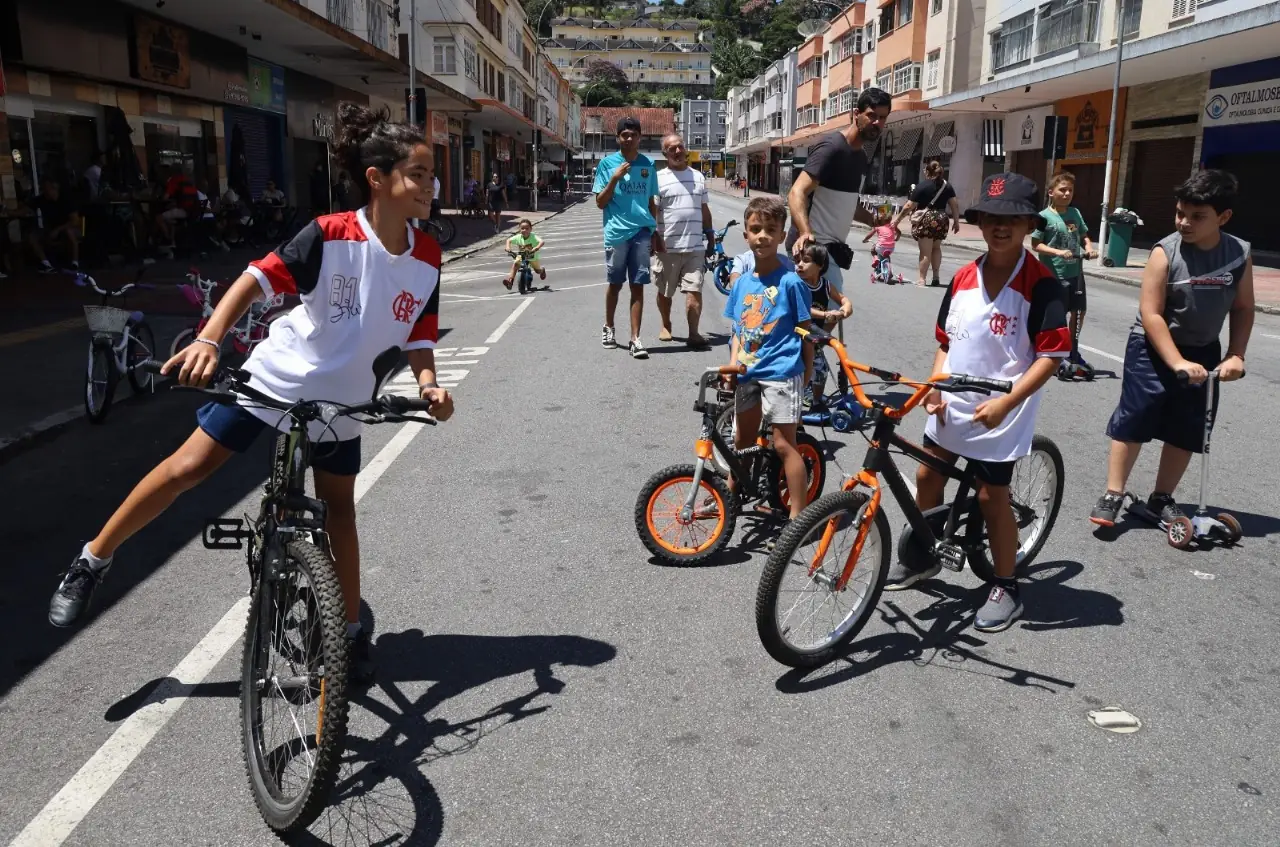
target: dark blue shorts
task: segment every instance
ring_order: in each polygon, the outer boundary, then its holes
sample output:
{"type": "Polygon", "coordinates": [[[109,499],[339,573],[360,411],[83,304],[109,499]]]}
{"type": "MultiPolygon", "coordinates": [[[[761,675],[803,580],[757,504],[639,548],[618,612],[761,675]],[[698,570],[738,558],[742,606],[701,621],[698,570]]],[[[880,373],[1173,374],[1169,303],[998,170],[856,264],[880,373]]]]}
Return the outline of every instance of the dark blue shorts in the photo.
{"type": "MultiPolygon", "coordinates": [[[[244,453],[262,433],[273,428],[240,406],[208,403],[197,411],[197,421],[200,428],[216,442],[227,449],[237,453],[244,453]]],[[[326,441],[313,445],[311,453],[311,465],[314,469],[340,476],[353,476],[359,473],[361,462],[361,439],[357,437],[346,441],[326,441]]]]}
{"type": "MultiPolygon", "coordinates": [[[[1181,386],[1173,372],[1150,345],[1145,335],[1131,332],[1126,347],[1120,401],[1107,426],[1106,434],[1114,440],[1132,443],[1145,443],[1155,440],[1196,453],[1202,453],[1206,398],[1204,386],[1181,386]]],[[[1211,370],[1221,362],[1220,342],[1202,347],[1179,348],[1182,356],[1211,370]]],[[[1214,413],[1216,417],[1218,397],[1214,395],[1214,413]]]]}
{"type": "MultiPolygon", "coordinates": [[[[967,463],[967,467],[973,469],[975,478],[982,483],[997,487],[1007,487],[1011,485],[1015,461],[997,461],[972,459],[964,457],[967,463]]],[[[940,447],[933,439],[925,435],[922,443],[927,447],[940,447]]],[[[957,464],[958,458],[950,464],[957,464]]]]}

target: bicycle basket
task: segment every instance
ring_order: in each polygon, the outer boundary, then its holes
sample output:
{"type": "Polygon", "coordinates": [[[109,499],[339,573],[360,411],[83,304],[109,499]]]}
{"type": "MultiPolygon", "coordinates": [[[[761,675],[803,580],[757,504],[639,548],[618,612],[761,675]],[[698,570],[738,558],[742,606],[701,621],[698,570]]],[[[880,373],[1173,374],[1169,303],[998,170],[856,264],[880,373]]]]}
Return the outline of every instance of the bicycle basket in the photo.
{"type": "Polygon", "coordinates": [[[83,307],[90,333],[94,338],[103,337],[110,338],[113,342],[119,340],[131,318],[132,312],[128,310],[107,306],[87,306],[83,307]]]}

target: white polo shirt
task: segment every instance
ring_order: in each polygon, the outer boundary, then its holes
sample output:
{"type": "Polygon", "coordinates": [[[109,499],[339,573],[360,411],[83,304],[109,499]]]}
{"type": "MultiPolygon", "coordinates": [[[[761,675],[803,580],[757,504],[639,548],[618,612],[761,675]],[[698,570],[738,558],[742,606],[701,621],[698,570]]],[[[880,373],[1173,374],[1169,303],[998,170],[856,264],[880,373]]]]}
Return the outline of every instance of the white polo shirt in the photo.
{"type": "Polygon", "coordinates": [[[680,170],[666,168],[658,171],[658,195],[663,217],[663,238],[667,250],[677,252],[704,250],[706,239],[703,233],[702,207],[709,201],[703,174],[690,166],[680,170]]]}

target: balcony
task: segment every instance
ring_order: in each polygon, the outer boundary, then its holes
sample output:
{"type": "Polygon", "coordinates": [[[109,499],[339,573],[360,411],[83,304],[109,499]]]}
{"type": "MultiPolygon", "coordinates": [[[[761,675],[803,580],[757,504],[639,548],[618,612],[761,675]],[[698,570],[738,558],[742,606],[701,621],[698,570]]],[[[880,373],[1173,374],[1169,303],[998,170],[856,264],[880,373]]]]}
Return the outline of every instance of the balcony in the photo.
{"type": "Polygon", "coordinates": [[[386,52],[392,52],[392,43],[390,30],[392,7],[381,0],[366,0],[366,17],[368,40],[375,47],[386,52]]]}
{"type": "Polygon", "coordinates": [[[1099,0],[1067,0],[1042,6],[1037,14],[1038,20],[1035,56],[1039,57],[1087,44],[1097,43],[1099,0]]]}
{"type": "Polygon", "coordinates": [[[353,30],[355,18],[355,0],[327,0],[326,11],[326,17],[332,23],[348,31],[353,30]]]}

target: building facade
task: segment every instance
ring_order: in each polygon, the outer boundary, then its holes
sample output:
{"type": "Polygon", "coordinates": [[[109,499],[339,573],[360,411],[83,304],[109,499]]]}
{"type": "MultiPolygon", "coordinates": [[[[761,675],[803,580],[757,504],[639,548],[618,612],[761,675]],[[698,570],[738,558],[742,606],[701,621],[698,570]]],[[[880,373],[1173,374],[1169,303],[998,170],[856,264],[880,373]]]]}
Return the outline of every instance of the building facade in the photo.
{"type": "Polygon", "coordinates": [[[727,155],[733,161],[726,165],[727,176],[735,174],[747,180],[750,187],[768,191],[785,191],[789,184],[789,163],[785,167],[782,162],[790,158],[783,141],[794,129],[796,118],[796,87],[798,51],[793,49],[780,59],[774,62],[760,75],[747,83],[730,89],[728,94],[727,155]]]}
{"type": "Polygon", "coordinates": [[[575,85],[587,83],[586,68],[589,61],[599,59],[610,62],[622,70],[633,89],[653,91],[674,87],[680,88],[688,98],[711,98],[714,86],[710,46],[699,31],[700,22],[696,20],[669,20],[643,16],[630,21],[615,21],[565,17],[552,20],[552,37],[545,45],[546,52],[569,81],[575,85]]]}
{"type": "Polygon", "coordinates": [[[677,112],[672,109],[625,107],[581,107],[582,148],[577,157],[579,165],[574,172],[588,179],[593,175],[599,160],[618,150],[617,137],[618,122],[626,117],[635,117],[641,124],[640,152],[654,161],[658,169],[667,166],[661,146],[662,137],[675,130],[677,112]]]}
{"type": "Polygon", "coordinates": [[[727,100],[699,100],[684,99],[677,117],[676,129],[682,136],[689,151],[691,163],[700,168],[705,175],[722,177],[724,173],[723,153],[727,140],[727,129],[728,123],[727,100]]]}

